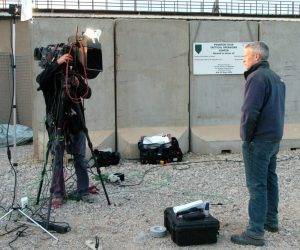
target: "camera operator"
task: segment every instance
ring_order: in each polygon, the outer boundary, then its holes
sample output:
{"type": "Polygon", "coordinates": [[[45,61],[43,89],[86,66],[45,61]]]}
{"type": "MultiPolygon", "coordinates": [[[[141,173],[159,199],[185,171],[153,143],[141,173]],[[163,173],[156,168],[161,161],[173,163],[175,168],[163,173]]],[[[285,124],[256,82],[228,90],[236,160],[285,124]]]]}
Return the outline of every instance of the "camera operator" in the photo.
{"type": "Polygon", "coordinates": [[[53,176],[50,190],[53,195],[52,204],[53,209],[61,206],[66,195],[65,188],[63,166],[63,158],[65,149],[74,156],[74,161],[75,171],[77,178],[77,194],[79,199],[85,202],[91,203],[95,202],[88,192],[89,183],[89,179],[87,171],[87,165],[85,160],[86,140],[84,132],[85,124],[84,115],[84,111],[81,99],[84,98],[88,99],[91,95],[91,90],[79,74],[70,74],[70,77],[66,76],[67,63],[70,63],[74,60],[70,54],[64,54],[45,68],[43,72],[36,77],[39,84],[38,90],[42,90],[46,106],[46,127],[49,137],[49,145],[54,156],[53,161],[53,176]],[[77,97],[76,102],[70,96],[65,93],[68,88],[72,95],[77,97]]]}

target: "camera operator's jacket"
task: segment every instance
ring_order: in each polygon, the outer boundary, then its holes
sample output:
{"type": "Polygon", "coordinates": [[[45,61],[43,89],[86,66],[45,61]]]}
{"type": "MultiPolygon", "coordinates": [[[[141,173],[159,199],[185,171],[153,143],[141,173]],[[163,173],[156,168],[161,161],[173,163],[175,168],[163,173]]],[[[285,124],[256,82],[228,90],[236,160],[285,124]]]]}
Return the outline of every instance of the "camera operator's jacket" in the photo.
{"type": "MultiPolygon", "coordinates": [[[[61,107],[62,97],[61,99],[62,94],[64,90],[63,85],[64,85],[65,77],[64,71],[65,64],[60,65],[55,61],[44,70],[38,75],[36,80],[39,84],[38,90],[42,90],[44,96],[46,107],[46,127],[48,132],[51,133],[53,126],[57,126],[58,121],[59,107],[61,107]]],[[[63,111],[64,115],[63,123],[62,125],[65,132],[69,132],[75,134],[83,130],[85,126],[84,111],[82,103],[74,102],[65,94],[63,94],[65,96],[64,109],[63,111]],[[79,115],[82,114],[82,117],[79,115]]],[[[79,80],[79,85],[73,88],[73,94],[75,93],[77,97],[82,96],[87,99],[91,97],[91,89],[84,83],[84,79],[80,76],[76,78],[79,80]]]]}

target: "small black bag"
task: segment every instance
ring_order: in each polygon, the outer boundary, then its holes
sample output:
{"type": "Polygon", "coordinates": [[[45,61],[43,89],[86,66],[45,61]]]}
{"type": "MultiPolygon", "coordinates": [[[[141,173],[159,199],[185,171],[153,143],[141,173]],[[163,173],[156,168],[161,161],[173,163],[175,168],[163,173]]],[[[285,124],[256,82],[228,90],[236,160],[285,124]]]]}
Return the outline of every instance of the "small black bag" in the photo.
{"type": "Polygon", "coordinates": [[[170,142],[169,143],[161,144],[143,144],[143,140],[144,138],[143,136],[139,142],[138,141],[138,146],[140,153],[140,160],[142,164],[157,164],[161,162],[159,161],[163,161],[164,163],[182,161],[182,157],[183,155],[178,143],[177,139],[174,137],[172,137],[170,142]]]}
{"type": "Polygon", "coordinates": [[[195,220],[185,220],[182,218],[177,218],[176,214],[174,213],[173,208],[170,207],[164,210],[164,224],[168,231],[170,232],[172,240],[179,246],[186,246],[213,243],[217,242],[217,237],[220,225],[217,219],[210,215],[204,218],[195,220]]]}
{"type": "Polygon", "coordinates": [[[99,166],[102,167],[106,167],[111,165],[115,165],[119,164],[120,158],[120,153],[118,152],[100,151],[96,149],[95,148],[94,153],[95,155],[99,166]]]}

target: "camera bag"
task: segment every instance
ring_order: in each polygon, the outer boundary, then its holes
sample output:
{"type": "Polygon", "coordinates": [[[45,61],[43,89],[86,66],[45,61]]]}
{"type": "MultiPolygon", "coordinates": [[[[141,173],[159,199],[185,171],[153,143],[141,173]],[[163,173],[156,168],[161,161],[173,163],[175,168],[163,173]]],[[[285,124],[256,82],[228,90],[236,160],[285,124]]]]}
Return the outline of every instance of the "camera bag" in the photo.
{"type": "Polygon", "coordinates": [[[95,148],[94,153],[95,155],[97,160],[100,167],[107,167],[111,165],[118,165],[120,160],[120,153],[118,152],[100,151],[96,149],[95,148]]]}
{"type": "Polygon", "coordinates": [[[178,143],[177,139],[174,137],[172,137],[169,143],[159,144],[144,144],[143,141],[143,136],[139,142],[138,141],[138,146],[140,153],[140,160],[142,164],[157,164],[161,162],[159,161],[163,161],[164,163],[182,161],[182,157],[183,155],[178,143]]]}

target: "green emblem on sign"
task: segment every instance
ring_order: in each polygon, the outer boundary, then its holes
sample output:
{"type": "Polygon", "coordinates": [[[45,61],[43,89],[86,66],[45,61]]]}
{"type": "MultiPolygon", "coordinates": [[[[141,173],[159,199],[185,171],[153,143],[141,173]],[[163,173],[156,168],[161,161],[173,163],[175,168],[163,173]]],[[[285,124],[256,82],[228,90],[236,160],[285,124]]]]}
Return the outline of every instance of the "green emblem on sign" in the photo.
{"type": "Polygon", "coordinates": [[[195,46],[195,50],[197,53],[198,55],[202,50],[202,45],[200,44],[196,44],[195,46]]]}

